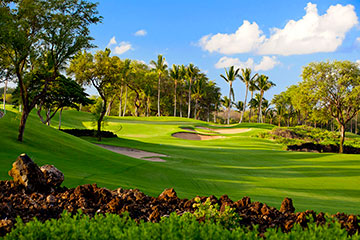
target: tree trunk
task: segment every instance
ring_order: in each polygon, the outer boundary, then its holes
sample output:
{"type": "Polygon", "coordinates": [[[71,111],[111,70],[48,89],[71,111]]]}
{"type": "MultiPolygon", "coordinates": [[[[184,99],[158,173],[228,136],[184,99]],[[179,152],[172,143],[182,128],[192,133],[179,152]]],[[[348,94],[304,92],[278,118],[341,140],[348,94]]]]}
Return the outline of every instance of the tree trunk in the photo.
{"type": "Polygon", "coordinates": [[[46,125],[50,126],[50,108],[48,108],[46,114],[46,125]]]}
{"type": "Polygon", "coordinates": [[[79,105],[79,110],[81,113],[82,106],[81,102],[79,105]]]}
{"type": "Polygon", "coordinates": [[[26,122],[29,114],[24,108],[24,111],[22,113],[21,120],[19,128],[18,141],[22,142],[23,140],[23,136],[25,128],[26,122]]]}
{"type": "Polygon", "coordinates": [[[102,138],[101,133],[101,125],[104,118],[106,112],[106,108],[107,102],[105,98],[101,98],[103,99],[103,104],[101,113],[99,118],[97,122],[97,133],[98,141],[101,141],[102,138]]]}
{"type": "Polygon", "coordinates": [[[176,112],[177,108],[176,110],[177,100],[177,83],[175,79],[174,94],[174,117],[176,117],[176,112]]]}
{"type": "Polygon", "coordinates": [[[119,117],[121,117],[122,105],[122,100],[123,90],[123,86],[122,84],[121,88],[119,100],[119,114],[118,112],[119,117]]]}
{"type": "Polygon", "coordinates": [[[146,108],[147,113],[147,117],[149,117],[150,101],[150,96],[147,96],[147,110],[146,108]]]}
{"type": "Polygon", "coordinates": [[[227,119],[227,124],[229,124],[230,117],[230,113],[231,101],[231,91],[232,85],[230,81],[229,99],[228,113],[227,116],[228,114],[227,119]]]}
{"type": "Polygon", "coordinates": [[[188,98],[188,114],[187,118],[190,118],[191,110],[191,90],[192,80],[191,78],[189,83],[188,98]]]}
{"type": "Polygon", "coordinates": [[[124,107],[123,116],[125,116],[126,112],[127,101],[128,91],[128,87],[126,84],[125,91],[125,100],[124,107]]]}
{"type": "Polygon", "coordinates": [[[180,95],[179,104],[179,114],[180,118],[184,117],[182,115],[182,99],[180,95]]]}
{"type": "Polygon", "coordinates": [[[162,116],[160,114],[160,92],[161,82],[161,78],[159,75],[158,86],[158,99],[157,103],[158,113],[157,112],[158,117],[162,116]]]}
{"type": "Polygon", "coordinates": [[[343,153],[343,146],[345,138],[345,125],[341,124],[340,127],[340,135],[341,133],[340,140],[339,153],[343,153]]]}
{"type": "Polygon", "coordinates": [[[358,132],[358,114],[357,112],[355,119],[355,134],[359,133],[358,132]]]}
{"type": "Polygon", "coordinates": [[[198,99],[196,99],[195,102],[195,110],[194,115],[195,121],[197,118],[197,109],[198,105],[197,107],[198,103],[198,99]]]}
{"type": "Polygon", "coordinates": [[[4,94],[2,95],[4,95],[3,98],[3,103],[4,115],[6,112],[6,95],[7,89],[8,79],[5,80],[4,94]]]}
{"type": "Polygon", "coordinates": [[[210,120],[210,107],[208,105],[208,111],[207,118],[207,122],[211,121],[210,120]]]}
{"type": "Polygon", "coordinates": [[[261,92],[259,105],[258,116],[258,123],[260,123],[261,122],[262,124],[262,113],[261,109],[262,107],[262,102],[263,94],[265,93],[261,92]]]}
{"type": "Polygon", "coordinates": [[[59,115],[59,129],[60,131],[61,127],[62,116],[63,106],[60,110],[59,115]]]}
{"type": "MultiPolygon", "coordinates": [[[[249,124],[251,121],[252,113],[252,109],[250,106],[249,119],[249,124]]],[[[251,99],[253,99],[253,91],[251,91],[251,99]]]]}
{"type": "Polygon", "coordinates": [[[278,127],[281,127],[281,115],[279,115],[279,118],[278,127]]]}
{"type": "Polygon", "coordinates": [[[243,111],[242,111],[239,123],[242,123],[243,117],[246,110],[246,104],[248,92],[248,85],[246,85],[246,90],[244,104],[243,111]]]}

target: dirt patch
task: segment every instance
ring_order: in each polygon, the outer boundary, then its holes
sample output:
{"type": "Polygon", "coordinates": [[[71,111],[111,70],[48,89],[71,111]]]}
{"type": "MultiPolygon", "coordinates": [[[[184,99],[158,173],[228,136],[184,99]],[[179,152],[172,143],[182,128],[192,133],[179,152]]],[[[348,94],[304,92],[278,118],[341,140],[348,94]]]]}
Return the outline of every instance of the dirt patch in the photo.
{"type": "Polygon", "coordinates": [[[189,140],[209,140],[214,139],[223,138],[223,136],[217,136],[205,135],[194,133],[182,132],[178,132],[171,135],[174,137],[189,140]]]}
{"type": "Polygon", "coordinates": [[[120,154],[139,159],[148,161],[157,162],[167,162],[159,157],[168,157],[167,155],[150,152],[140,150],[136,149],[121,147],[107,145],[99,144],[94,144],[96,145],[103,148],[120,154]]]}
{"type": "Polygon", "coordinates": [[[210,131],[221,134],[234,134],[247,132],[251,130],[250,128],[235,128],[219,129],[213,129],[205,127],[197,127],[197,128],[210,131]]]}

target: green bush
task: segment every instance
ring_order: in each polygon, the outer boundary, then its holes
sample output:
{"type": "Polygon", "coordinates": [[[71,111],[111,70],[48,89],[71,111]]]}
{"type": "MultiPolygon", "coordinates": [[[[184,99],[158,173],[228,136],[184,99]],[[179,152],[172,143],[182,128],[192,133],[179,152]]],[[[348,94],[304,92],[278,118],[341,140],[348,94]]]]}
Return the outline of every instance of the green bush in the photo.
{"type": "MultiPolygon", "coordinates": [[[[168,217],[163,217],[159,223],[143,222],[137,223],[129,217],[127,213],[120,216],[114,214],[96,215],[93,219],[80,212],[73,216],[65,211],[60,219],[52,219],[42,223],[35,219],[25,224],[18,217],[17,222],[14,230],[3,238],[6,240],[15,239],[59,239],[63,240],[68,239],[261,239],[256,226],[252,230],[239,226],[229,229],[223,225],[226,218],[233,219],[233,215],[230,210],[230,216],[226,216],[228,213],[221,213],[215,208],[209,208],[210,204],[206,203],[198,206],[199,208],[196,214],[184,213],[181,217],[173,213],[168,217]],[[203,217],[206,216],[206,220],[200,222],[198,217],[203,217]]],[[[316,223],[310,223],[307,228],[303,229],[300,225],[295,225],[290,233],[284,233],[277,229],[268,229],[264,236],[267,239],[360,239],[358,234],[349,237],[345,229],[341,229],[340,224],[328,218],[326,224],[317,226],[316,223]]]]}

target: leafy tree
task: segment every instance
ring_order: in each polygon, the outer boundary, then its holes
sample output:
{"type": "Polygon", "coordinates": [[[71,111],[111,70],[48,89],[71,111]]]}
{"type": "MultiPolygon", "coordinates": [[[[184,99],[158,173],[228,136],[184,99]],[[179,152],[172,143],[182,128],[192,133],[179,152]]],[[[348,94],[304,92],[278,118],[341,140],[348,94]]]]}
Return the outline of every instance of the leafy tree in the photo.
{"type": "Polygon", "coordinates": [[[231,102],[232,102],[231,98],[232,96],[234,101],[234,93],[232,85],[233,81],[235,81],[237,76],[238,76],[239,69],[234,70],[234,66],[231,66],[228,72],[226,68],[225,67],[225,72],[226,76],[225,76],[221,74],[220,77],[222,77],[228,84],[229,82],[229,102],[228,109],[227,124],[231,123],[230,122],[230,114],[231,102]]]}
{"type": "MultiPolygon", "coordinates": [[[[239,75],[240,80],[244,83],[246,87],[245,98],[243,106],[243,111],[242,111],[239,123],[241,123],[243,119],[243,116],[246,110],[247,97],[249,88],[249,86],[252,82],[256,82],[256,78],[258,77],[258,74],[256,74],[251,77],[251,69],[249,68],[241,69],[241,75],[239,75]]],[[[253,97],[252,95],[251,98],[253,97]]]]}
{"type": "Polygon", "coordinates": [[[116,80],[119,69],[116,63],[117,56],[110,57],[110,53],[111,53],[109,49],[105,49],[105,51],[97,51],[94,55],[85,51],[79,52],[71,62],[67,73],[75,75],[76,80],[79,84],[83,85],[92,86],[97,90],[100,96],[103,101],[102,105],[102,109],[99,115],[97,120],[98,140],[101,141],[101,125],[105,115],[106,111],[107,103],[109,98],[113,92],[113,84],[116,80]]]}
{"type": "Polygon", "coordinates": [[[59,73],[69,59],[75,55],[80,49],[93,47],[90,43],[92,39],[89,35],[89,25],[99,22],[101,18],[97,16],[96,4],[87,1],[67,0],[34,0],[30,1],[16,0],[2,1],[0,8],[0,22],[1,26],[0,43],[1,58],[7,58],[11,61],[7,70],[12,72],[16,78],[17,83],[19,87],[20,100],[23,107],[19,130],[18,140],[22,141],[27,119],[31,111],[41,100],[45,95],[50,82],[55,81],[59,75],[59,73]],[[39,88],[33,88],[32,86],[41,83],[42,87],[42,91],[38,91],[39,88]],[[30,92],[32,88],[36,92],[30,92]]]}
{"type": "Polygon", "coordinates": [[[315,101],[317,106],[329,117],[333,117],[339,125],[341,134],[339,153],[343,153],[343,146],[345,139],[345,125],[357,114],[360,109],[360,70],[358,64],[348,61],[335,61],[331,62],[314,62],[309,64],[303,68],[302,75],[303,80],[300,84],[300,88],[310,97],[310,99],[315,101]]]}
{"type": "Polygon", "coordinates": [[[198,77],[198,78],[194,85],[194,91],[193,95],[192,95],[195,100],[195,107],[194,118],[197,119],[200,112],[198,109],[199,105],[199,103],[205,96],[207,94],[206,91],[207,80],[208,80],[205,75],[206,74],[200,74],[198,77]]]}
{"type": "Polygon", "coordinates": [[[242,112],[244,108],[244,102],[242,101],[237,101],[239,102],[235,103],[235,106],[238,112],[241,113],[242,113],[242,112]]]}
{"type": "Polygon", "coordinates": [[[262,75],[260,75],[257,79],[257,86],[260,92],[260,100],[258,114],[258,122],[261,123],[259,122],[263,123],[262,114],[261,107],[262,109],[262,102],[263,96],[266,90],[267,92],[271,87],[276,86],[273,82],[269,81],[268,80],[268,76],[262,75]]]}
{"type": "Polygon", "coordinates": [[[129,77],[132,71],[131,64],[131,60],[127,59],[125,59],[121,68],[121,84],[119,108],[119,116],[121,116],[122,97],[123,93],[123,87],[125,84],[125,100],[123,114],[122,116],[125,116],[126,112],[127,103],[128,93],[128,84],[130,84],[129,79],[129,77]]]}
{"type": "Polygon", "coordinates": [[[45,96],[42,100],[42,102],[39,106],[37,113],[41,121],[45,124],[50,125],[51,120],[60,109],[59,118],[59,130],[61,127],[61,115],[63,107],[69,107],[78,109],[78,105],[81,104],[85,106],[93,102],[87,98],[88,94],[84,90],[82,87],[73,80],[62,75],[60,75],[57,80],[51,83],[47,92],[45,96]],[[45,118],[40,114],[43,106],[46,110],[46,114],[45,118]]]}
{"type": "Polygon", "coordinates": [[[160,100],[161,82],[162,78],[166,73],[167,66],[165,62],[165,58],[161,55],[159,53],[158,58],[156,63],[153,59],[150,63],[156,68],[154,70],[157,72],[158,76],[158,98],[157,102],[158,114],[156,115],[161,116],[160,107],[160,100]]]}

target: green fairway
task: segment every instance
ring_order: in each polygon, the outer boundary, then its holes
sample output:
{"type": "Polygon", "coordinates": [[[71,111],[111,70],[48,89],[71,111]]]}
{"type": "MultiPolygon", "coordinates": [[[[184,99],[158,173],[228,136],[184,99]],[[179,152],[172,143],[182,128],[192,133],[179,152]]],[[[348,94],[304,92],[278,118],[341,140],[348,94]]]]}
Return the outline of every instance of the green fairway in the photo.
{"type": "MultiPolygon", "coordinates": [[[[10,111],[0,121],[0,179],[9,179],[7,173],[12,163],[20,153],[25,152],[38,164],[52,164],[65,173],[65,186],[72,187],[81,184],[96,182],[100,186],[112,189],[119,187],[130,188],[137,188],[150,195],[156,196],[165,188],[173,187],[181,198],[189,198],[199,195],[215,195],[219,197],[224,193],[234,200],[247,196],[272,206],[279,207],[284,197],[291,197],[297,210],[311,209],[333,213],[340,211],[355,213],[360,213],[358,206],[360,201],[360,155],[322,154],[284,151],[283,146],[269,140],[252,137],[262,131],[267,131],[273,127],[267,124],[244,124],[232,126],[230,128],[252,128],[248,132],[233,134],[222,134],[223,138],[203,141],[186,140],[172,137],[174,132],[186,132],[183,128],[194,128],[198,126],[215,128],[209,123],[184,118],[166,117],[135,118],[131,117],[108,117],[104,129],[115,132],[120,138],[103,139],[102,144],[134,148],[168,155],[165,162],[151,162],[128,157],[105,150],[92,144],[97,140],[93,138],[77,138],[40,123],[34,111],[29,118],[26,128],[24,142],[19,144],[16,139],[20,116],[10,111]]],[[[63,111],[63,128],[94,128],[92,114],[73,111],[63,111]]],[[[56,127],[58,123],[55,116],[51,126],[56,127]]],[[[211,134],[207,130],[197,129],[205,134],[211,134]]]]}

